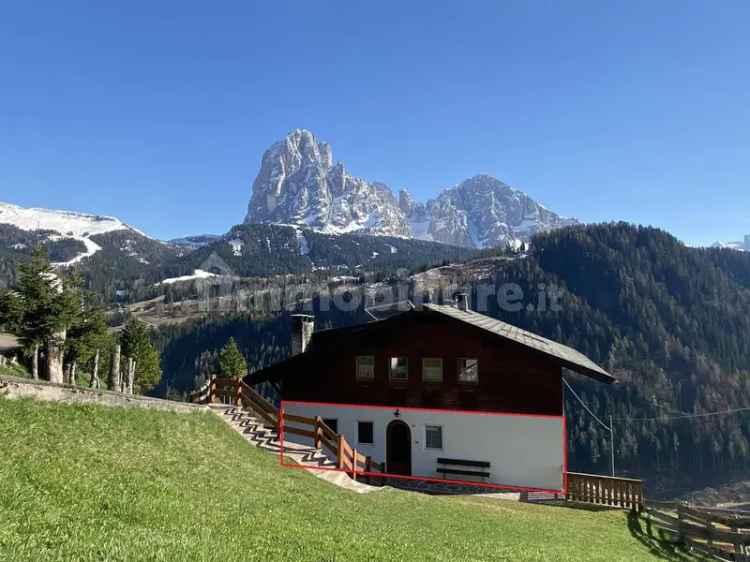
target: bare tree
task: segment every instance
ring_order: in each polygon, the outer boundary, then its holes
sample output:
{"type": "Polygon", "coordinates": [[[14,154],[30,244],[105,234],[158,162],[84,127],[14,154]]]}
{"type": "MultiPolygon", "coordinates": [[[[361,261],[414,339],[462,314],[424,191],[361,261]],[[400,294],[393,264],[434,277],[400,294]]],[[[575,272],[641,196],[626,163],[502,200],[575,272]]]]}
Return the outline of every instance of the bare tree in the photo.
{"type": "Polygon", "coordinates": [[[110,389],[116,391],[121,390],[121,374],[120,370],[121,356],[121,345],[119,342],[115,344],[113,354],[109,382],[110,389]]]}
{"type": "Polygon", "coordinates": [[[98,374],[99,373],[100,355],[100,351],[98,348],[95,353],[93,367],[90,382],[90,388],[94,388],[98,390],[101,385],[98,374]]]}

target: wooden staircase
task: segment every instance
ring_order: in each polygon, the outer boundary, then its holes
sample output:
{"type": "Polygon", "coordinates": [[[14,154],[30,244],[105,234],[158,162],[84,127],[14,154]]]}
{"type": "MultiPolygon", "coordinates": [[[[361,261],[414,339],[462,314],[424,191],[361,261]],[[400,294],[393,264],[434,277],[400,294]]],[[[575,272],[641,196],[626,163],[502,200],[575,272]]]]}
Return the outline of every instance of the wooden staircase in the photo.
{"type": "MultiPolygon", "coordinates": [[[[282,447],[277,429],[273,427],[268,427],[264,421],[258,417],[256,413],[239,406],[218,403],[209,405],[211,409],[223,419],[249,443],[258,448],[277,455],[281,455],[282,447]]],[[[320,450],[313,447],[308,447],[286,441],[283,448],[285,457],[291,458],[303,466],[310,468],[322,468],[335,469],[337,466],[335,461],[331,459],[320,450]]]]}
{"type": "Polygon", "coordinates": [[[293,416],[286,420],[283,412],[254,389],[240,380],[213,377],[191,395],[189,400],[194,403],[205,404],[223,419],[249,443],[261,449],[278,455],[281,465],[286,459],[311,470],[316,476],[361,493],[379,489],[356,480],[366,480],[368,484],[383,484],[383,480],[373,474],[383,472],[384,467],[358,452],[350,446],[344,437],[333,432],[320,418],[310,419],[293,416]],[[281,442],[279,432],[312,436],[315,446],[304,445],[285,439],[281,442]],[[310,430],[285,425],[287,421],[294,424],[308,423],[310,430]]]}

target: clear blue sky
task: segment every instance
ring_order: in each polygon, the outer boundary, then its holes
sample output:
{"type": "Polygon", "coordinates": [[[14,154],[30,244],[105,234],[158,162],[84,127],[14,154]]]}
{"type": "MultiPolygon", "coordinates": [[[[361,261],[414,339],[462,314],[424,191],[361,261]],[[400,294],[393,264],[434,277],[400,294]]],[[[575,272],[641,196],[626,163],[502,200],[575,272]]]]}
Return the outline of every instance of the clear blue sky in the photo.
{"type": "Polygon", "coordinates": [[[309,128],[333,145],[334,157],[356,175],[409,189],[422,199],[477,173],[489,173],[523,190],[557,212],[591,222],[620,219],[663,227],[691,244],[739,239],[750,227],[750,2],[629,1],[357,2],[77,2],[18,2],[4,5],[0,19],[0,200],[22,205],[72,209],[115,215],[157,237],[222,231],[242,221],[263,150],[295,127],[309,128]]]}

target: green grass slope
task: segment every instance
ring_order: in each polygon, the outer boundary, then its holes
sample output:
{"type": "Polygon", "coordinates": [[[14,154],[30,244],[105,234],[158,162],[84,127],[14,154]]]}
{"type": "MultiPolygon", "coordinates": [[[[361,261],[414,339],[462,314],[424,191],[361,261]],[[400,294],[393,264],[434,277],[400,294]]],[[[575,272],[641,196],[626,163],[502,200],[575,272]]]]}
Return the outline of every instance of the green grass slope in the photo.
{"type": "Polygon", "coordinates": [[[386,489],[363,497],[335,487],[302,471],[279,468],[278,459],[251,447],[216,416],[208,413],[181,414],[88,406],[76,406],[0,399],[0,560],[26,561],[161,560],[239,561],[262,560],[348,561],[353,560],[556,560],[646,560],[671,554],[657,543],[649,543],[629,529],[627,514],[529,505],[488,499],[431,497],[386,489]]]}

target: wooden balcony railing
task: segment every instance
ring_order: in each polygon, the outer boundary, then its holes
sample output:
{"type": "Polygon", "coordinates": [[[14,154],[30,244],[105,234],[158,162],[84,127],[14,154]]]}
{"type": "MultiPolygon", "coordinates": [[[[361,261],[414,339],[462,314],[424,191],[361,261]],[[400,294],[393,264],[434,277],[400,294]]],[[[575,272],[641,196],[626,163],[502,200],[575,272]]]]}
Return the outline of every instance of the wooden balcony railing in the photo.
{"type": "Polygon", "coordinates": [[[567,473],[567,491],[566,500],[571,501],[636,510],[641,511],[644,501],[642,480],[575,473],[567,473]]]}

